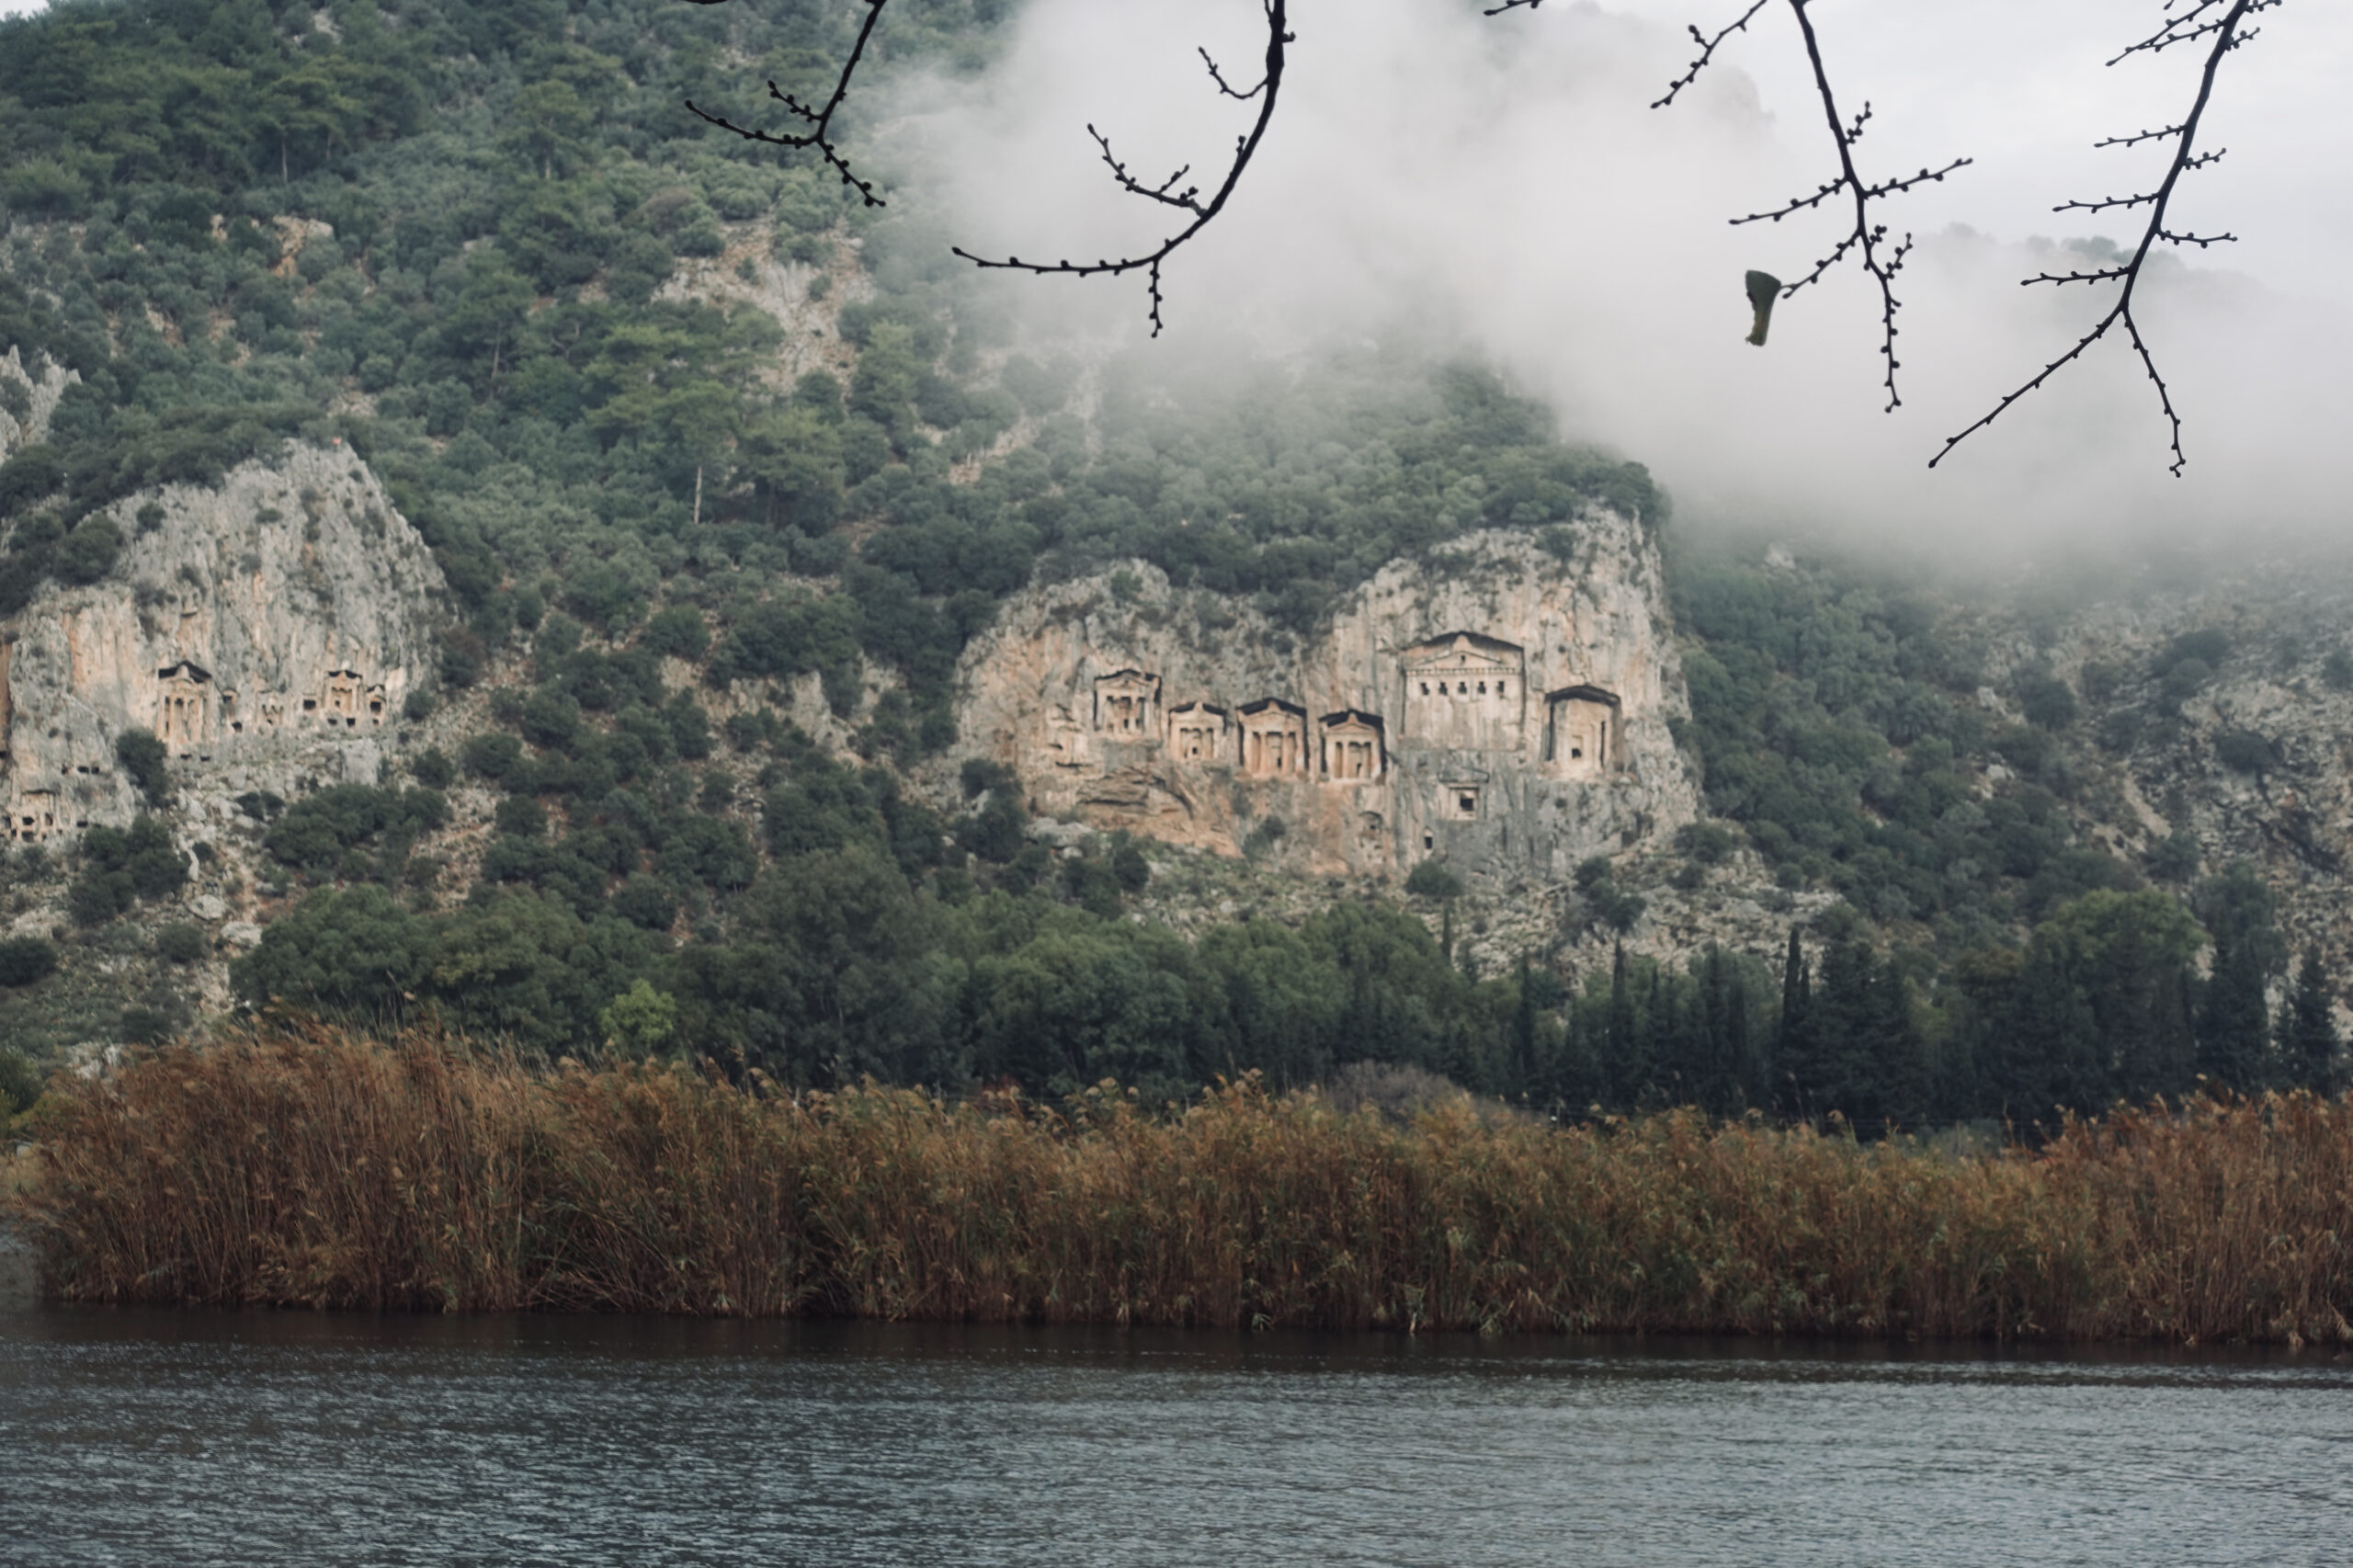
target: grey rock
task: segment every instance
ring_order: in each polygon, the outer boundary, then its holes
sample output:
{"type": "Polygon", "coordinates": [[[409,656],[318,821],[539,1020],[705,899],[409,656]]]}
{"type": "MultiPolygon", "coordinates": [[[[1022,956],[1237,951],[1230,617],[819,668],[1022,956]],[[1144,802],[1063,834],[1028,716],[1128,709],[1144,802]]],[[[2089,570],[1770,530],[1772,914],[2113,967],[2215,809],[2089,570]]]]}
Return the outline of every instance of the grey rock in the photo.
{"type": "MultiPolygon", "coordinates": [[[[1251,602],[1175,589],[1156,568],[1132,562],[1119,593],[1107,574],[1018,593],[963,657],[959,723],[966,749],[942,765],[942,784],[965,756],[1010,766],[1040,814],[1235,856],[1252,842],[1300,874],[1386,876],[1436,857],[1473,876],[1563,881],[1582,858],[1650,845],[1699,814],[1698,784],[1667,728],[1688,707],[1654,539],[1635,521],[1596,511],[1578,520],[1574,560],[1563,561],[1525,532],[1493,530],[1466,537],[1423,562],[1396,562],[1346,598],[1326,626],[1305,637],[1267,619],[1251,602]]],[[[1032,835],[1060,847],[1072,840],[1040,824],[1032,835]]]]}
{"type": "Polygon", "coordinates": [[[25,365],[18,348],[12,345],[5,357],[0,357],[0,379],[15,383],[26,396],[27,416],[21,423],[0,401],[0,462],[20,448],[45,440],[54,411],[66,388],[80,382],[79,373],[42,358],[38,375],[25,365]]]}
{"type": "Polygon", "coordinates": [[[264,789],[291,800],[326,781],[376,779],[385,746],[397,744],[405,696],[427,676],[447,586],[423,540],[395,510],[368,466],[344,449],[293,446],[274,461],[245,463],[211,490],[179,485],[123,499],[112,510],[127,541],[110,576],[91,587],[49,586],[0,632],[0,790],[10,840],[31,843],[132,818],[144,802],[116,760],[116,741],[127,729],[149,729],[165,743],[179,804],[192,821],[228,820],[237,793],[264,789]],[[142,532],[135,517],[145,505],[161,506],[162,520],[142,532]]]}

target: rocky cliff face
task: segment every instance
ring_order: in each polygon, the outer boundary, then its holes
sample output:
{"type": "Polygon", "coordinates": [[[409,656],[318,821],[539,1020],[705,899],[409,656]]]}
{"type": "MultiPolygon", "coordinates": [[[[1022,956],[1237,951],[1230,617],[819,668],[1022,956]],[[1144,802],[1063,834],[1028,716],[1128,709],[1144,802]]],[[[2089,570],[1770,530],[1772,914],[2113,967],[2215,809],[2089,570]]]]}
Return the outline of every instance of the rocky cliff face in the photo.
{"type": "MultiPolygon", "coordinates": [[[[2279,898],[2281,928],[2295,946],[2315,945],[2339,971],[2353,951],[2353,909],[2345,896],[2353,875],[2353,698],[2341,665],[2332,682],[2328,659],[2353,649],[2353,570],[2341,562],[2251,563],[2189,586],[2143,585],[2082,609],[2061,622],[2030,627],[1997,618],[1985,628],[1996,685],[2020,665],[2044,665],[2084,696],[2086,711],[2068,737],[2082,777],[2073,802],[2091,833],[2120,857],[2137,863],[2175,833],[2191,835],[2206,874],[2241,859],[2256,864],[2279,898]],[[2174,667],[2186,633],[2213,638],[2195,675],[2174,667]]],[[[2008,714],[2010,704],[1989,687],[1980,703],[2008,714]]]]}
{"type": "Polygon", "coordinates": [[[1227,854],[1279,840],[1301,869],[1319,874],[1391,875],[1434,858],[1476,878],[1563,881],[1583,858],[1635,846],[1699,815],[1698,789],[1667,729],[1687,708],[1654,544],[1635,523],[1598,512],[1581,520],[1566,560],[1520,532],[1473,534],[1426,563],[1394,562],[1343,603],[1328,628],[1302,639],[1267,621],[1250,604],[1172,586],[1149,566],[1024,592],[966,653],[960,725],[969,752],[1013,769],[1035,812],[1227,854]]]}
{"type": "Polygon", "coordinates": [[[297,447],[275,461],[244,464],[211,491],[176,486],[122,501],[109,514],[127,541],[108,578],[94,586],[47,589],[0,632],[0,788],[10,839],[22,844],[131,818],[142,802],[116,760],[116,738],[131,728],[151,729],[165,744],[191,820],[225,817],[236,794],[265,790],[290,799],[327,782],[375,778],[381,756],[399,735],[404,699],[431,666],[431,637],[447,589],[422,538],[392,507],[372,472],[347,450],[297,447]]]}

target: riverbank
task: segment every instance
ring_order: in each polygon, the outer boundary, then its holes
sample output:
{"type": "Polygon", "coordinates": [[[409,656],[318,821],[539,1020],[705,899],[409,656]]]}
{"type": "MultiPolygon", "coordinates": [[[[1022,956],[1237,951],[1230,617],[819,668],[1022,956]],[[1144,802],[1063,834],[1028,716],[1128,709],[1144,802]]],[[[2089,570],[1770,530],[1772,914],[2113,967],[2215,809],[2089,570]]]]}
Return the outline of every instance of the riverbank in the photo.
{"type": "Polygon", "coordinates": [[[477,1311],[557,1310],[1149,1324],[1926,1335],[2057,1339],[2353,1343],[2353,1104],[2299,1096],[2114,1114],[2028,1151],[1978,1156],[1672,1113],[1574,1131],[1441,1108],[1407,1125],[1231,1087],[1169,1119],[1102,1091],[1057,1111],[1009,1100],[950,1106],[899,1089],[795,1097],[657,1067],[538,1070],[423,1037],[388,1044],[314,1028],[141,1059],[112,1080],[61,1085],[39,1118],[40,1168],[13,1208],[69,1300],[477,1311]]]}

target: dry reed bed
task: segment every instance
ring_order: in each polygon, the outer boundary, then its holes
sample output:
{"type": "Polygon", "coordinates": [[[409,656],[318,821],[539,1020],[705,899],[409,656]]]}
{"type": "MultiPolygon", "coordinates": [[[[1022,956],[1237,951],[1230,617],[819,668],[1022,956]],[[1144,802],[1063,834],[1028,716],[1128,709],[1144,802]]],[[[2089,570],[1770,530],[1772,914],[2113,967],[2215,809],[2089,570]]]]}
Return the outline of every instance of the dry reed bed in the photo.
{"type": "Polygon", "coordinates": [[[945,1106],[917,1092],[875,1089],[824,1097],[743,1092],[672,1068],[534,1070],[421,1037],[385,1044],[309,1028],[159,1054],[58,1094],[40,1116],[41,1172],[16,1204],[63,1294],[78,1300],[486,1310],[544,1309],[1103,1323],[2347,1342],[2353,1332],[2353,1102],[2300,1096],[2128,1112],[2067,1130],[2041,1150],[1973,1158],[1673,1114],[1572,1131],[1439,1110],[1410,1127],[1230,1087],[1170,1119],[1097,1092],[1060,1114],[1020,1105],[945,1106]]]}

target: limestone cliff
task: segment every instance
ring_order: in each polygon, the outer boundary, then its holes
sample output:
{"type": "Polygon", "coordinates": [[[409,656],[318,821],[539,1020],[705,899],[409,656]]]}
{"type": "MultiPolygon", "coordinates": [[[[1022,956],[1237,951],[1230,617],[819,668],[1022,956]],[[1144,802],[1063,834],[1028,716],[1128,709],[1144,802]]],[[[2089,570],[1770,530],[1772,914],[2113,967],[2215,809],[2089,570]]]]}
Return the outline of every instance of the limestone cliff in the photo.
{"type": "Polygon", "coordinates": [[[115,741],[126,729],[148,728],[165,743],[185,806],[197,820],[223,813],[237,792],[267,789],[290,799],[319,784],[375,776],[380,756],[400,731],[404,699],[431,666],[431,633],[447,589],[424,541],[392,506],[371,471],[346,449],[294,447],[278,460],[244,464],[213,489],[176,486],[123,500],[108,514],[127,540],[110,574],[94,586],[48,588],[0,631],[0,786],[11,840],[28,843],[132,817],[141,801],[116,760],[115,741]]]}
{"type": "Polygon", "coordinates": [[[1567,559],[1518,531],[1472,534],[1425,562],[1395,562],[1344,600],[1328,624],[1303,639],[1270,622],[1250,604],[1173,587],[1152,567],[1026,590],[965,653],[960,720],[966,753],[1011,767],[1036,812],[1228,854],[1279,835],[1302,869],[1319,874],[1391,875],[1433,857],[1471,876],[1562,881],[1584,858],[1637,846],[1699,815],[1698,789],[1667,726],[1688,710],[1654,542],[1638,524],[1598,511],[1579,521],[1567,559]]]}
{"type": "Polygon", "coordinates": [[[2020,666],[2046,666],[2082,694],[2086,710],[2066,737],[2081,775],[2073,803],[2090,835],[2128,863],[2139,863],[2173,833],[2191,835],[2206,875],[2241,859],[2258,866],[2279,899],[2279,924],[2294,947],[2315,945],[2340,973],[2353,950],[2353,908],[2345,898],[2353,861],[2353,693],[2327,662],[2345,653],[2353,616],[2353,569],[2338,559],[2240,562],[2191,585],[2133,583],[2059,621],[2029,625],[2011,618],[1987,618],[1988,685],[1979,702],[2010,718],[2009,676],[2020,666]],[[2188,631],[2220,635],[2218,666],[2202,679],[2164,678],[2169,643],[2188,631]]]}

